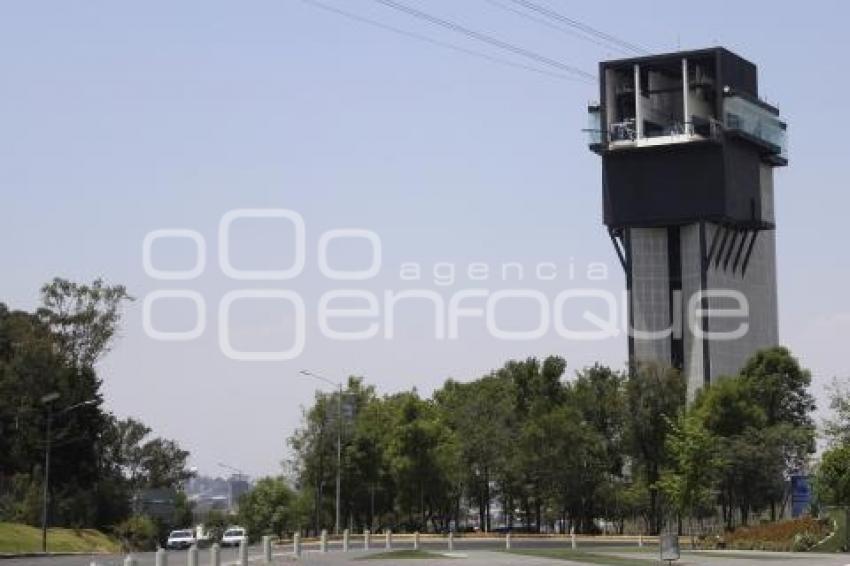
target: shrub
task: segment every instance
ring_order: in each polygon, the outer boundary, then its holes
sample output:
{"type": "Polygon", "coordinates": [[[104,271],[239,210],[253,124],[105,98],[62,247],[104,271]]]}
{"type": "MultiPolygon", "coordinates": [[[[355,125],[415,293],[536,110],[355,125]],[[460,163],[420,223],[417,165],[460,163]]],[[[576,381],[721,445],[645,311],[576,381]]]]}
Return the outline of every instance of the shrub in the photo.
{"type": "Polygon", "coordinates": [[[805,532],[803,533],[799,533],[795,535],[791,548],[792,551],[799,552],[806,551],[810,549],[819,542],[818,538],[811,532],[805,532]]]}
{"type": "Polygon", "coordinates": [[[790,520],[738,528],[725,536],[725,540],[728,548],[744,550],[801,551],[807,551],[830,533],[830,527],[828,523],[811,517],[805,517],[790,520]]]}
{"type": "Polygon", "coordinates": [[[115,534],[121,541],[124,550],[129,551],[144,551],[156,549],[158,542],[158,530],[157,526],[152,519],[146,516],[133,516],[117,525],[114,530],[115,534]]]}

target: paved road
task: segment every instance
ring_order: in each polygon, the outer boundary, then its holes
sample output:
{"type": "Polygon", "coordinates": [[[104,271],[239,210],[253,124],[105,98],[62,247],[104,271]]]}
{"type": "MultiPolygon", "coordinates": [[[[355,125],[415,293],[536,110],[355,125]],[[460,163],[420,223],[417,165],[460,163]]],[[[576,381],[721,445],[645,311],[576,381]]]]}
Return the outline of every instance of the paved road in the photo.
{"type": "MultiPolygon", "coordinates": [[[[340,553],[315,554],[311,553],[304,557],[303,563],[319,566],[335,566],[345,564],[356,564],[372,566],[381,566],[386,563],[395,565],[405,562],[413,566],[595,566],[606,563],[595,560],[591,563],[579,561],[569,561],[517,555],[501,552],[481,550],[456,553],[462,556],[448,556],[438,559],[424,559],[412,561],[394,561],[390,560],[355,562],[349,558],[343,558],[340,553]]],[[[685,553],[680,561],[676,562],[675,566],[846,566],[850,560],[850,556],[785,554],[763,553],[728,553],[728,557],[719,556],[714,553],[710,556],[700,553],[685,553]]],[[[659,562],[655,553],[623,554],[631,560],[639,560],[649,566],[658,566],[659,562]]]]}
{"type": "MultiPolygon", "coordinates": [[[[123,566],[125,555],[75,555],[73,556],[39,557],[16,558],[0,560],[0,566],[89,566],[93,564],[100,566],[123,566]]],[[[187,551],[168,551],[168,566],[185,566],[188,562],[187,551]]],[[[238,550],[234,548],[224,548],[220,550],[221,558],[221,565],[236,565],[238,557],[238,550]]],[[[137,560],[138,566],[155,566],[155,553],[151,552],[132,554],[137,560]]],[[[199,566],[206,566],[210,564],[209,549],[199,549],[199,566]]],[[[261,547],[252,545],[249,549],[249,556],[259,560],[261,553],[261,547]]],[[[282,553],[284,548],[274,550],[282,553]]]]}
{"type": "MultiPolygon", "coordinates": [[[[0,566],[89,566],[93,561],[99,566],[123,566],[124,555],[78,555],[74,556],[38,557],[8,559],[0,561],[0,566]]],[[[499,550],[504,548],[504,539],[465,539],[457,538],[455,542],[455,549],[459,551],[480,550],[499,550]]],[[[560,539],[515,539],[512,544],[513,548],[558,548],[570,543],[560,539]]],[[[421,543],[422,549],[434,551],[447,551],[447,539],[422,537],[421,543]]],[[[182,566],[187,564],[187,551],[168,551],[169,566],[182,566]]],[[[153,566],[155,562],[155,552],[133,553],[139,566],[153,566]]],[[[221,562],[222,566],[237,562],[238,550],[234,548],[221,549],[221,562]]],[[[395,535],[393,539],[393,549],[412,549],[412,537],[395,535]]],[[[273,547],[276,558],[282,561],[292,553],[292,544],[273,547]]],[[[372,552],[385,551],[385,540],[383,535],[373,535],[371,542],[372,552]]],[[[317,542],[309,542],[302,545],[306,556],[312,556],[318,553],[319,546],[317,542]]],[[[199,549],[199,566],[209,565],[209,549],[199,549]]],[[[249,549],[249,557],[259,561],[262,551],[260,545],[251,545],[249,549]]],[[[352,551],[361,551],[363,547],[362,537],[353,537],[351,544],[352,551]]],[[[341,542],[331,540],[329,544],[330,554],[340,554],[341,542]]],[[[595,547],[613,543],[593,542],[595,547]]],[[[358,556],[365,553],[357,552],[358,556]]]]}
{"type": "MultiPolygon", "coordinates": [[[[497,551],[504,549],[504,539],[459,539],[455,540],[454,551],[457,556],[406,562],[412,566],[500,566],[517,565],[540,566],[574,565],[586,563],[516,555],[497,551]]],[[[749,552],[686,552],[678,565],[683,566],[850,566],[850,555],[840,555],[749,552]]],[[[332,566],[344,564],[365,564],[354,560],[371,554],[385,552],[383,536],[375,536],[369,553],[362,550],[362,540],[352,540],[352,551],[346,554],[341,553],[341,543],[330,542],[330,552],[321,554],[316,543],[305,544],[303,554],[298,563],[332,566]]],[[[123,556],[76,556],[19,558],[0,560],[0,566],[90,566],[93,562],[99,566],[123,566],[123,556]]],[[[622,542],[579,541],[579,550],[600,553],[604,555],[646,561],[647,566],[657,565],[657,547],[650,545],[638,550],[636,543],[625,547],[622,542]]],[[[512,545],[514,549],[570,548],[569,539],[515,539],[512,545]]],[[[291,545],[274,547],[274,563],[279,564],[294,564],[291,545]]],[[[432,552],[444,553],[448,552],[446,539],[422,538],[421,547],[432,552]]],[[[222,549],[221,566],[236,566],[238,555],[237,549],[222,549]]],[[[187,551],[169,551],[169,566],[183,566],[187,564],[187,551]]],[[[155,553],[136,553],[139,566],[155,566],[155,553]]],[[[412,539],[398,536],[393,543],[393,549],[412,549],[412,539]]],[[[251,545],[248,555],[253,564],[261,564],[261,547],[251,545]]],[[[203,548],[199,553],[199,566],[207,566],[209,562],[209,551],[203,548]]],[[[390,560],[364,563],[382,566],[390,566],[402,562],[390,560]]]]}

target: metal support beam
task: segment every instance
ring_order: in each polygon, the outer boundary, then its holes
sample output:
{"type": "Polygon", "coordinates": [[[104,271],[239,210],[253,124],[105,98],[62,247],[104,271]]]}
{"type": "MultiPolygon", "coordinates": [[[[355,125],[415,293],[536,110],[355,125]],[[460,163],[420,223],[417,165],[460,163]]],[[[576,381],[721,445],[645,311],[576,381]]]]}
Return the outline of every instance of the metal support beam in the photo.
{"type": "Polygon", "coordinates": [[[687,58],[682,58],[682,74],[683,96],[683,127],[686,134],[690,133],[690,125],[689,94],[688,69],[688,63],[687,58]]]}
{"type": "Polygon", "coordinates": [[[643,138],[643,117],[641,105],[641,91],[640,68],[639,64],[634,64],[634,77],[635,99],[635,125],[636,137],[638,140],[643,138]]]}
{"type": "Polygon", "coordinates": [[[723,255],[730,232],[729,228],[725,226],[721,227],[723,228],[718,228],[723,230],[723,234],[719,249],[718,248],[717,253],[714,257],[714,265],[715,269],[719,266],[720,260],[723,255]]]}
{"type": "Polygon", "coordinates": [[[745,231],[743,236],[738,247],[732,267],[733,274],[736,272],[741,260],[743,252],[745,248],[748,238],[750,238],[750,231],[745,231]]]}
{"type": "Polygon", "coordinates": [[[758,230],[754,230],[753,234],[751,239],[747,250],[743,260],[741,273],[743,277],[745,275],[754,246],[759,232],[758,230]]]}
{"type": "MultiPolygon", "coordinates": [[[[705,258],[706,262],[710,262],[712,259],[716,250],[718,242],[719,244],[722,227],[723,226],[717,225],[715,230],[712,236],[711,242],[707,256],[705,258]]],[[[704,226],[702,228],[704,231],[704,226]]]]}
{"type": "Polygon", "coordinates": [[[736,228],[733,228],[733,236],[731,241],[728,247],[724,261],[723,266],[724,271],[727,270],[730,261],[737,241],[740,235],[741,235],[741,231],[736,228]]]}
{"type": "Polygon", "coordinates": [[[617,254],[621,264],[625,271],[628,272],[628,266],[624,244],[619,240],[617,229],[609,228],[608,232],[617,254]]]}

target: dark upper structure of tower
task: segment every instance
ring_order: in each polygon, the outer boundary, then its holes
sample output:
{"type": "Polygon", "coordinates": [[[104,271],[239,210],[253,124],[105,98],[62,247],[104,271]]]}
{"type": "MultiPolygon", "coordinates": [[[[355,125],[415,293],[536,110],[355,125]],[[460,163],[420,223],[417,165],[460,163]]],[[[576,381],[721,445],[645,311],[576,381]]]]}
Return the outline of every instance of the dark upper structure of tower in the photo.
{"type": "Polygon", "coordinates": [[[680,367],[687,377],[691,394],[719,375],[735,373],[755,350],[777,344],[777,322],[773,196],[773,168],[787,164],[786,127],[776,108],[759,99],[756,65],[721,47],[604,62],[600,64],[600,105],[590,106],[590,148],[602,157],[604,219],[626,273],[630,323],[629,351],[632,362],[656,361],[680,367]],[[699,321],[701,333],[689,326],[688,301],[698,292],[702,307],[719,313],[731,300],[720,295],[730,290],[744,295],[748,309],[745,336],[728,340],[729,332],[739,327],[742,321],[711,315],[699,321]],[[707,336],[717,334],[728,337],[722,340],[707,336]]]}

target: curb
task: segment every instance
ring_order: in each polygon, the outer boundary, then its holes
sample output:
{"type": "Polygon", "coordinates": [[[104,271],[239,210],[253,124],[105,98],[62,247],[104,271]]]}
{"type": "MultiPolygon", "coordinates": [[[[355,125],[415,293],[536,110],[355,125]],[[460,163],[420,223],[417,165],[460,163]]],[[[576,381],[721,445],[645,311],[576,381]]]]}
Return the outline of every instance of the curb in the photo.
{"type": "Polygon", "coordinates": [[[106,556],[111,555],[111,553],[105,552],[49,552],[45,553],[41,552],[25,552],[21,553],[0,553],[0,560],[6,559],[25,558],[44,558],[70,556],[106,556]]]}

